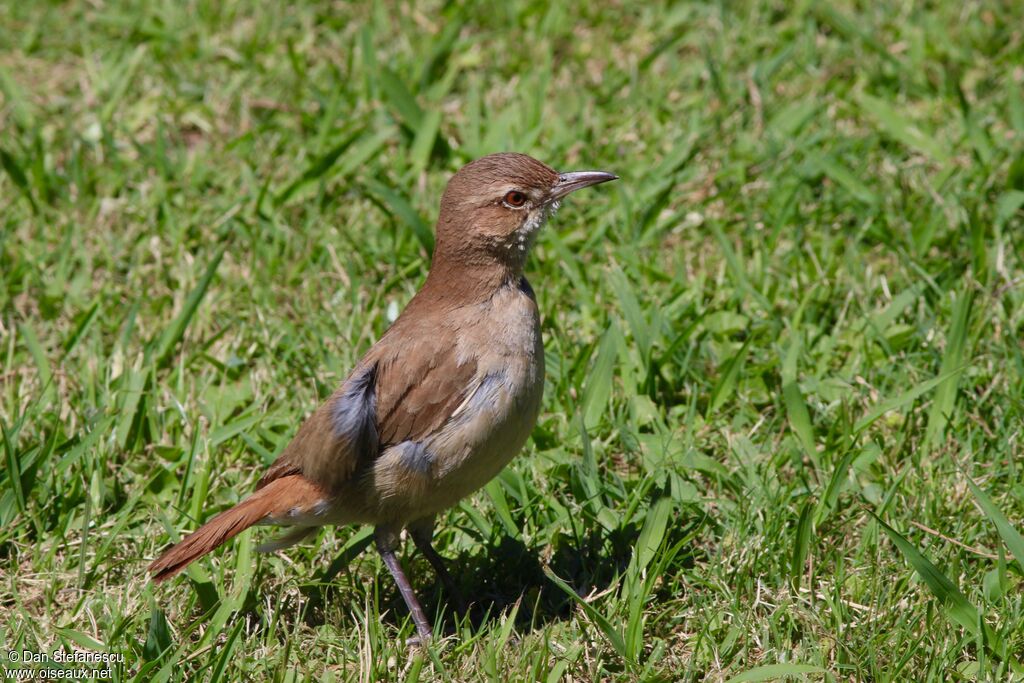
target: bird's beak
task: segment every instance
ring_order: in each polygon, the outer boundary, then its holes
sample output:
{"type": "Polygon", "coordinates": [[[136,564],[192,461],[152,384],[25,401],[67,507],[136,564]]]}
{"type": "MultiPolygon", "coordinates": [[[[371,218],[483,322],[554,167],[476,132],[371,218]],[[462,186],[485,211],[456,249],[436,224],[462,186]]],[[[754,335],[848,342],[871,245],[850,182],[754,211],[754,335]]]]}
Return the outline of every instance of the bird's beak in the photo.
{"type": "Polygon", "coordinates": [[[557,201],[577,190],[594,185],[618,179],[616,175],[609,173],[597,171],[579,171],[560,174],[558,182],[554,186],[551,192],[551,201],[557,201]]]}

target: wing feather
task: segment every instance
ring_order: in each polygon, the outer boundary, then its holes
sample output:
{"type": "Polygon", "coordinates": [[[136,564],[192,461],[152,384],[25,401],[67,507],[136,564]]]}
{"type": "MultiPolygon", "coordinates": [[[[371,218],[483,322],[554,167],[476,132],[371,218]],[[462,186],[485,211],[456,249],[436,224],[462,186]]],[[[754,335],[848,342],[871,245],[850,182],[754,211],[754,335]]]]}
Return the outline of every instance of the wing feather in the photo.
{"type": "Polygon", "coordinates": [[[440,428],[463,402],[476,384],[477,364],[475,359],[461,357],[454,345],[441,343],[442,334],[418,334],[413,342],[405,335],[403,344],[394,343],[395,336],[386,335],[370,351],[340,388],[301,426],[296,435],[258,483],[258,489],[283,476],[299,473],[329,490],[338,491],[365,464],[371,462],[387,447],[406,441],[420,441],[440,428]]]}

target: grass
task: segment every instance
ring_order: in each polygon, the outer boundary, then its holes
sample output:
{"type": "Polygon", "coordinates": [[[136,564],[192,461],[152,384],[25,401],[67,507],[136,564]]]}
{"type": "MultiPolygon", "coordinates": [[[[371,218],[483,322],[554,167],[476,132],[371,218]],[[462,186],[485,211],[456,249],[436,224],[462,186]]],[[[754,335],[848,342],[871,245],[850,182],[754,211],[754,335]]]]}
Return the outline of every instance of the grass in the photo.
{"type": "Polygon", "coordinates": [[[124,654],[114,680],[771,680],[1019,680],[1024,678],[1024,474],[1021,427],[1024,414],[1024,13],[1016,3],[596,3],[350,3],[106,2],[0,4],[0,322],[0,644],[6,650],[78,649],[124,654]],[[542,307],[548,370],[543,414],[524,453],[497,479],[445,517],[437,540],[474,608],[453,616],[426,563],[407,547],[404,556],[443,642],[423,657],[400,644],[414,629],[363,528],[331,528],[288,552],[258,557],[253,547],[268,531],[249,532],[165,587],[148,584],[144,567],[168,542],[246,494],[298,424],[335,386],[409,299],[427,272],[438,198],[448,176],[464,162],[496,150],[524,150],[561,169],[605,168],[623,180],[571,199],[543,234],[527,269],[542,307]]]}

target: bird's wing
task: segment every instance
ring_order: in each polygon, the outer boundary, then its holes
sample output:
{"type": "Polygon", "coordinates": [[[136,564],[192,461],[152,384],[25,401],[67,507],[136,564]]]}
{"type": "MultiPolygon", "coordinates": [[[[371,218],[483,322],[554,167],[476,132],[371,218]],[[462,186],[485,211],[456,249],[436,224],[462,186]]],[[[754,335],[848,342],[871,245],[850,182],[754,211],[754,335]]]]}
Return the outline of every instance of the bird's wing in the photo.
{"type": "Polygon", "coordinates": [[[258,489],[283,476],[299,473],[328,490],[336,490],[351,478],[360,463],[374,458],[387,447],[407,440],[418,441],[440,428],[472,390],[477,371],[475,358],[462,358],[453,344],[442,342],[442,335],[434,334],[402,335],[402,343],[392,343],[396,337],[387,335],[374,346],[341,387],[302,425],[294,438],[257,484],[258,489]]]}
{"type": "Polygon", "coordinates": [[[390,354],[378,361],[377,401],[376,410],[381,448],[407,441],[419,441],[440,428],[451,416],[472,388],[477,372],[476,357],[462,358],[450,341],[446,344],[437,336],[421,338],[411,343],[406,343],[398,353],[390,354]]]}

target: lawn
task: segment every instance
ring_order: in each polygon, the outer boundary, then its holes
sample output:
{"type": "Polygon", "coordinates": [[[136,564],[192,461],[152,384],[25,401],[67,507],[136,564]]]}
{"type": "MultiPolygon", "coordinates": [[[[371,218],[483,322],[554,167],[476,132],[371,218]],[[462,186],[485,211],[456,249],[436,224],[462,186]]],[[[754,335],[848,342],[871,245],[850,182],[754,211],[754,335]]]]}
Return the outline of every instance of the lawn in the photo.
{"type": "Polygon", "coordinates": [[[75,650],[116,655],[112,679],[173,681],[518,680],[1024,680],[1024,101],[1024,5],[1014,2],[938,2],[484,3],[386,3],[97,0],[65,3],[5,1],[0,10],[0,648],[51,654],[75,650]],[[415,630],[366,528],[330,528],[291,550],[260,556],[254,548],[273,531],[250,530],[166,585],[152,586],[144,568],[168,543],[246,495],[307,414],[334,389],[415,292],[429,268],[438,201],[448,177],[466,161],[503,149],[526,152],[561,170],[607,169],[622,180],[572,197],[541,235],[526,270],[541,306],[548,372],[542,414],[525,450],[499,477],[441,519],[437,540],[472,608],[455,614],[426,562],[408,542],[402,555],[438,635],[428,653],[405,647],[415,630]]]}

